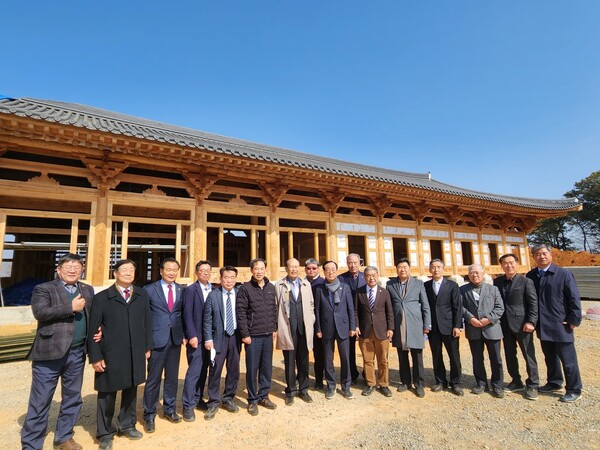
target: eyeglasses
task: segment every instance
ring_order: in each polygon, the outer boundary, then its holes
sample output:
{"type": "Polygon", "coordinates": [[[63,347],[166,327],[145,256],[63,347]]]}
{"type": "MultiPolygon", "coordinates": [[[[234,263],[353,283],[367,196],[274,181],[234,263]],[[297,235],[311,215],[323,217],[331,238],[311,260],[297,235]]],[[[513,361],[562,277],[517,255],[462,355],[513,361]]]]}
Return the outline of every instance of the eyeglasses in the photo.
{"type": "Polygon", "coordinates": [[[309,270],[318,270],[318,267],[308,267],[308,266],[304,269],[309,270]]]}

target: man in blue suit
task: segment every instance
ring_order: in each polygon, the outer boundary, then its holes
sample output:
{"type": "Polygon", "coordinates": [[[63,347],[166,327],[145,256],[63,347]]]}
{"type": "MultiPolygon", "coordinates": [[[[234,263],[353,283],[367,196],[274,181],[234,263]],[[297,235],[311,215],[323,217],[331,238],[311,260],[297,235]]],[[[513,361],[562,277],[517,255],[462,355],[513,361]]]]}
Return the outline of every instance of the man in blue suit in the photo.
{"type": "Polygon", "coordinates": [[[232,266],[224,266],[220,270],[221,287],[210,292],[205,304],[203,323],[203,331],[205,342],[205,348],[215,354],[213,359],[208,380],[208,390],[209,398],[208,407],[205,416],[206,421],[214,418],[219,406],[235,414],[239,409],[233,400],[235,396],[240,376],[240,361],[241,339],[237,328],[236,309],[237,289],[235,289],[238,270],[232,266]],[[227,371],[223,396],[219,395],[221,375],[225,362],[227,371]]]}
{"type": "MultiPolygon", "coordinates": [[[[363,272],[360,272],[361,260],[360,255],[351,252],[346,259],[348,269],[349,270],[339,276],[339,281],[346,284],[350,287],[353,301],[353,304],[356,304],[357,298],[357,293],[358,289],[366,286],[366,281],[363,272]]],[[[349,351],[350,367],[352,384],[356,384],[357,380],[359,376],[359,372],[356,363],[356,336],[351,336],[349,339],[349,351]]]]}
{"type": "Polygon", "coordinates": [[[325,277],[325,283],[316,286],[314,293],[315,301],[316,325],[315,330],[317,337],[322,338],[325,358],[325,376],[327,383],[326,399],[332,399],[335,393],[335,374],[333,362],[334,345],[337,341],[341,364],[341,386],[343,396],[348,399],[352,399],[353,395],[350,389],[351,383],[349,352],[349,338],[355,335],[356,326],[354,304],[350,288],[339,280],[337,276],[337,264],[333,261],[326,261],[323,266],[325,277]]]}
{"type": "Polygon", "coordinates": [[[151,356],[148,361],[148,375],[145,386],[143,399],[145,428],[146,433],[151,433],[155,431],[155,421],[161,381],[164,371],[163,402],[164,417],[173,423],[181,422],[181,417],[176,412],[176,403],[181,346],[184,338],[182,320],[182,295],[183,287],[175,282],[179,272],[180,264],[173,258],[166,258],[161,263],[160,268],[161,280],[146,286],[152,314],[153,332],[153,348],[151,356]]]}
{"type": "Polygon", "coordinates": [[[197,281],[184,289],[183,294],[182,307],[184,334],[187,341],[186,350],[188,365],[184,382],[182,399],[183,407],[183,420],[189,422],[195,421],[194,409],[197,405],[201,409],[205,409],[206,405],[202,398],[210,358],[210,354],[204,347],[202,331],[203,323],[203,314],[205,302],[212,288],[210,281],[211,266],[208,261],[201,260],[196,265],[196,271],[197,281]]]}
{"type": "Polygon", "coordinates": [[[574,329],[581,324],[582,316],[580,297],[573,274],[553,263],[552,248],[544,244],[533,246],[532,255],[538,267],[527,273],[527,277],[533,280],[537,291],[539,313],[538,317],[537,332],[545,358],[547,369],[547,384],[538,388],[540,393],[548,393],[562,390],[564,380],[566,380],[566,392],[559,400],[566,403],[574,402],[580,399],[582,394],[582,384],[574,341],[574,329]]]}

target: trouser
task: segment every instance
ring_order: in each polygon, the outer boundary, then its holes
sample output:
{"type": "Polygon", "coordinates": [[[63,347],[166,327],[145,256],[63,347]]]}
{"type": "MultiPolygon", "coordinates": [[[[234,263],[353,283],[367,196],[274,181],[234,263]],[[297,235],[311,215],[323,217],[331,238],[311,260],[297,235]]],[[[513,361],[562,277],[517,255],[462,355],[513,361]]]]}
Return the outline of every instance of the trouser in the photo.
{"type": "Polygon", "coordinates": [[[364,376],[367,386],[374,386],[385,387],[389,386],[389,375],[388,356],[390,343],[388,339],[378,340],[375,334],[372,330],[368,338],[359,338],[359,344],[363,357],[364,376]],[[378,375],[375,381],[375,358],[377,361],[378,375]]]}
{"type": "Polygon", "coordinates": [[[545,358],[547,369],[547,383],[562,387],[564,379],[566,381],[566,389],[567,393],[571,393],[580,394],[583,386],[579,369],[576,351],[574,342],[561,342],[541,341],[541,345],[545,358]],[[564,378],[561,369],[561,364],[564,371],[564,378]]]}
{"type": "Polygon", "coordinates": [[[97,431],[96,436],[98,440],[111,439],[117,431],[126,431],[135,427],[136,419],[137,386],[121,390],[121,398],[120,411],[118,417],[118,428],[115,427],[113,421],[117,392],[98,392],[97,403],[97,431]]]}
{"type": "Polygon", "coordinates": [[[153,420],[157,413],[157,406],[159,399],[160,386],[164,370],[163,401],[163,408],[164,414],[173,414],[176,410],[176,401],[178,382],[178,375],[181,349],[180,345],[167,344],[165,347],[153,350],[151,356],[148,361],[148,374],[144,391],[143,399],[144,413],[144,420],[153,420]]]}
{"type": "Polygon", "coordinates": [[[449,357],[450,365],[450,386],[459,386],[461,382],[462,369],[461,365],[459,347],[459,337],[455,338],[451,336],[432,331],[428,335],[428,339],[430,347],[432,353],[433,369],[436,383],[442,384],[446,387],[448,384],[446,370],[442,350],[444,346],[449,357]]]}
{"type": "Polygon", "coordinates": [[[537,389],[539,385],[539,376],[537,363],[535,353],[534,340],[533,333],[526,333],[521,330],[517,334],[505,328],[503,330],[504,337],[503,340],[506,363],[508,372],[514,382],[518,383],[522,382],[519,370],[519,365],[517,355],[517,344],[520,349],[526,364],[526,369],[528,376],[526,383],[528,387],[537,389]]]}
{"type": "Polygon", "coordinates": [[[323,384],[325,364],[324,361],[324,355],[323,344],[322,339],[317,337],[315,332],[313,339],[314,372],[315,382],[316,385],[321,385],[323,384]]]}
{"type": "Polygon", "coordinates": [[[71,439],[74,433],[73,429],[78,418],[83,403],[81,393],[85,361],[84,346],[74,349],[70,349],[62,358],[55,360],[32,362],[32,381],[28,408],[21,434],[22,449],[41,449],[47,432],[49,412],[53,396],[60,378],[62,395],[60,409],[57,421],[54,442],[56,444],[61,444],[71,439]]]}
{"type": "Polygon", "coordinates": [[[491,384],[494,389],[503,389],[503,369],[500,348],[500,340],[492,340],[482,337],[478,339],[469,340],[469,343],[472,355],[474,377],[478,386],[487,387],[487,375],[484,363],[484,347],[487,348],[491,367],[491,384]]]}
{"type": "Polygon", "coordinates": [[[217,407],[223,402],[233,400],[237,390],[240,373],[240,353],[241,347],[239,337],[237,334],[230,336],[223,332],[220,349],[216,349],[216,353],[213,365],[211,365],[209,370],[208,385],[209,407],[217,407]],[[220,385],[222,370],[226,363],[227,373],[225,379],[225,385],[222,398],[220,395],[220,385]]]}
{"type": "Polygon", "coordinates": [[[308,389],[309,359],[309,353],[306,341],[306,336],[293,332],[292,334],[294,350],[284,350],[283,352],[286,383],[285,393],[289,395],[296,393],[297,390],[302,393],[306,393],[308,389]]]}
{"type": "Polygon", "coordinates": [[[272,333],[267,335],[251,336],[251,344],[245,344],[246,360],[246,382],[248,394],[248,402],[255,404],[260,400],[267,398],[271,387],[272,371],[273,339],[272,333]]]}
{"type": "Polygon", "coordinates": [[[188,345],[186,350],[188,359],[188,368],[186,372],[182,396],[183,409],[192,409],[197,405],[202,396],[203,384],[200,387],[200,381],[201,375],[204,365],[204,358],[203,343],[199,343],[199,346],[195,349],[188,345]]]}
{"type": "Polygon", "coordinates": [[[412,383],[416,387],[424,387],[424,370],[422,349],[414,349],[404,350],[399,347],[397,349],[399,362],[400,382],[410,387],[412,383]],[[412,378],[411,375],[411,369],[409,359],[409,351],[412,361],[412,378]]]}
{"type": "Polygon", "coordinates": [[[325,360],[325,378],[327,382],[327,386],[328,390],[335,389],[335,372],[333,362],[335,345],[337,341],[337,345],[340,357],[341,366],[340,383],[343,390],[348,390],[351,385],[351,380],[349,356],[349,337],[341,338],[336,332],[336,335],[330,339],[322,338],[325,360]]]}

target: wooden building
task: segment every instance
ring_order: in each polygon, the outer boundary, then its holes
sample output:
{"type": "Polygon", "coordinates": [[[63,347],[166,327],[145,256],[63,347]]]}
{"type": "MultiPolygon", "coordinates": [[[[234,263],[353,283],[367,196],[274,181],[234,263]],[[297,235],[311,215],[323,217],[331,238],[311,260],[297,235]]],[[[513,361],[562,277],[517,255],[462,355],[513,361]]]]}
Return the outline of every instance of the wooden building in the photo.
{"type": "Polygon", "coordinates": [[[581,208],[576,199],[540,200],[475,192],[435,181],[430,176],[356,164],[215,135],[76,104],[45,100],[0,98],[0,243],[3,251],[2,284],[4,288],[27,279],[50,279],[57,257],[69,251],[86,255],[85,281],[97,286],[110,284],[110,265],[117,259],[128,257],[138,261],[138,284],[158,279],[158,261],[172,255],[182,262],[180,281],[192,281],[195,261],[208,258],[216,268],[226,264],[239,266],[241,281],[249,278],[248,261],[256,256],[268,260],[268,276],[274,280],[284,275],[283,265],[288,257],[333,259],[345,266],[345,256],[352,251],[363,256],[364,263],[378,266],[383,276],[395,276],[394,261],[405,256],[411,260],[414,275],[425,274],[431,258],[442,258],[446,264],[446,275],[464,275],[470,263],[482,263],[488,273],[500,273],[498,257],[507,252],[517,252],[528,269],[526,235],[540,219],[559,216],[581,208]]]}

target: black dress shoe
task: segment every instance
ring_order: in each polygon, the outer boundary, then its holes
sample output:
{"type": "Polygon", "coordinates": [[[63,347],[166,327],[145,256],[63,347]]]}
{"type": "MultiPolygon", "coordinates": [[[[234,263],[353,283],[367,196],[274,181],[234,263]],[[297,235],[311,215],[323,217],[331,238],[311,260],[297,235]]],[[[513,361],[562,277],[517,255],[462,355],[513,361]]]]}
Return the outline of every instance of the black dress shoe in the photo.
{"type": "Polygon", "coordinates": [[[231,400],[227,400],[222,403],[222,407],[227,411],[231,413],[236,413],[239,411],[239,407],[231,400]]]}
{"type": "Polygon", "coordinates": [[[392,397],[393,394],[389,388],[390,387],[385,386],[379,388],[379,392],[386,397],[392,397]]]}
{"type": "Polygon", "coordinates": [[[577,393],[569,392],[559,398],[559,401],[566,403],[571,403],[575,402],[580,399],[581,399],[582,395],[581,393],[577,393]]]}
{"type": "Polygon", "coordinates": [[[444,389],[444,385],[441,383],[437,383],[431,387],[431,391],[434,392],[440,392],[444,389]]]}
{"type": "Polygon", "coordinates": [[[113,445],[113,439],[111,438],[107,439],[103,439],[99,441],[99,449],[102,450],[108,450],[112,449],[113,445]]]}
{"type": "Polygon", "coordinates": [[[511,392],[517,392],[522,391],[526,388],[525,387],[522,382],[518,382],[512,381],[510,383],[505,386],[504,385],[504,390],[511,392]]]}
{"type": "Polygon", "coordinates": [[[312,398],[308,392],[302,392],[304,393],[300,393],[299,397],[305,402],[308,403],[313,403],[313,399],[312,398]]]}
{"type": "Polygon", "coordinates": [[[504,398],[504,390],[501,388],[493,388],[491,392],[492,396],[493,396],[496,398],[504,398]]]}
{"type": "Polygon", "coordinates": [[[197,404],[196,407],[198,410],[205,411],[208,409],[208,406],[206,402],[202,399],[200,399],[197,404]]]}
{"type": "Polygon", "coordinates": [[[354,398],[353,393],[349,390],[351,389],[345,389],[347,390],[342,390],[342,393],[343,397],[350,400],[354,398]]]}
{"type": "Polygon", "coordinates": [[[250,415],[255,416],[259,413],[257,404],[251,403],[249,404],[248,405],[247,410],[250,415]]]}
{"type": "Polygon", "coordinates": [[[183,411],[183,420],[187,422],[191,422],[195,421],[195,414],[193,409],[191,408],[184,408],[183,411]]]}
{"type": "Polygon", "coordinates": [[[146,433],[153,433],[155,430],[155,420],[153,419],[148,419],[150,420],[146,420],[144,424],[144,429],[146,433]]]}
{"type": "Polygon", "coordinates": [[[134,428],[130,428],[130,429],[116,432],[118,436],[122,436],[126,437],[131,440],[138,440],[140,439],[144,436],[141,432],[134,428]]]}
{"type": "Polygon", "coordinates": [[[464,396],[464,391],[461,387],[457,386],[452,386],[451,391],[454,394],[458,396],[464,396]]]}
{"type": "Polygon", "coordinates": [[[274,403],[267,397],[260,400],[259,400],[258,404],[261,406],[265,407],[267,409],[273,410],[277,408],[277,405],[274,403]]]}
{"type": "Polygon", "coordinates": [[[424,398],[425,394],[424,388],[421,386],[416,386],[415,389],[415,393],[418,398],[424,398]]]}
{"type": "Polygon", "coordinates": [[[402,383],[398,386],[397,391],[400,392],[404,392],[408,390],[408,386],[406,384],[402,383]]]}
{"type": "Polygon", "coordinates": [[[335,388],[331,389],[328,388],[325,395],[325,398],[329,400],[330,399],[332,399],[335,395],[335,388]]]}
{"type": "Polygon", "coordinates": [[[366,396],[370,396],[375,389],[376,389],[375,386],[367,386],[362,390],[361,395],[366,396]]]}
{"type": "Polygon", "coordinates": [[[479,385],[470,390],[472,394],[474,394],[479,395],[485,392],[486,388],[487,387],[479,385]]]}
{"type": "Polygon", "coordinates": [[[318,391],[322,391],[324,389],[324,385],[323,382],[315,382],[314,389],[318,391]]]}
{"type": "Polygon", "coordinates": [[[217,412],[218,407],[211,406],[207,408],[207,410],[204,416],[205,420],[209,420],[213,419],[217,412]]]}
{"type": "Polygon", "coordinates": [[[563,390],[562,386],[557,385],[548,383],[538,388],[538,392],[544,394],[548,393],[559,392],[563,390]]]}
{"type": "Polygon", "coordinates": [[[178,423],[182,421],[182,417],[175,412],[169,414],[165,413],[163,417],[173,423],[178,423]]]}
{"type": "Polygon", "coordinates": [[[294,399],[293,395],[286,395],[285,398],[285,404],[286,406],[290,406],[293,405],[294,401],[294,399]]]}

